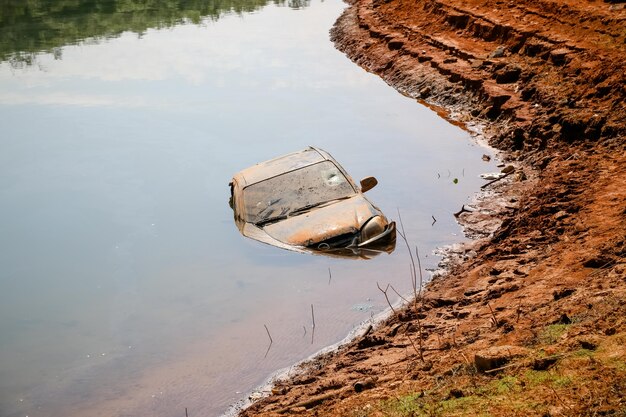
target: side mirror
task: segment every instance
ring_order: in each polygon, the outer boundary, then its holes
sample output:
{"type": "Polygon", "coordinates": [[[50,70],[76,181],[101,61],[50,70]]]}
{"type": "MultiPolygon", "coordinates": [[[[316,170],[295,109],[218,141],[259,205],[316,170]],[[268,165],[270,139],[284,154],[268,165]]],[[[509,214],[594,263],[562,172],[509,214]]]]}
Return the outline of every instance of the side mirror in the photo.
{"type": "Polygon", "coordinates": [[[361,192],[366,192],[370,190],[375,187],[378,183],[377,179],[374,177],[366,177],[360,181],[361,188],[361,192]]]}

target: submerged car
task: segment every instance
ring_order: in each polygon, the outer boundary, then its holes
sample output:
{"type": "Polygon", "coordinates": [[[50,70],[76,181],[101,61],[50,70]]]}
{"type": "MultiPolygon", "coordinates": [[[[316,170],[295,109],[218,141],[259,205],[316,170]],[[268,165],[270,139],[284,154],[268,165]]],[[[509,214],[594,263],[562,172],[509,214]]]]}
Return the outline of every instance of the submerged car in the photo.
{"type": "Polygon", "coordinates": [[[333,256],[340,256],[368,258],[379,253],[394,251],[396,237],[395,222],[391,222],[362,194],[377,185],[377,180],[372,177],[364,178],[359,187],[330,154],[318,148],[310,147],[304,150],[285,155],[247,168],[234,175],[230,185],[231,192],[230,203],[237,226],[244,236],[282,248],[302,252],[324,253],[333,256]]]}

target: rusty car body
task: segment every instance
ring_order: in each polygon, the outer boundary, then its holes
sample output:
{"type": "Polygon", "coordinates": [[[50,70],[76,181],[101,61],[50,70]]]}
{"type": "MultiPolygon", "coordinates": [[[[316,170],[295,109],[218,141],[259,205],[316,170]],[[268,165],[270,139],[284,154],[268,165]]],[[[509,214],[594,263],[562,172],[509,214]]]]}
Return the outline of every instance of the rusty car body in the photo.
{"type": "Polygon", "coordinates": [[[230,205],[233,210],[236,225],[244,236],[282,248],[300,252],[321,253],[332,256],[369,258],[383,252],[390,253],[395,247],[396,231],[394,222],[390,222],[377,207],[362,194],[378,183],[374,177],[365,178],[359,187],[330,154],[318,148],[309,148],[254,165],[235,174],[229,184],[231,189],[230,205]]]}

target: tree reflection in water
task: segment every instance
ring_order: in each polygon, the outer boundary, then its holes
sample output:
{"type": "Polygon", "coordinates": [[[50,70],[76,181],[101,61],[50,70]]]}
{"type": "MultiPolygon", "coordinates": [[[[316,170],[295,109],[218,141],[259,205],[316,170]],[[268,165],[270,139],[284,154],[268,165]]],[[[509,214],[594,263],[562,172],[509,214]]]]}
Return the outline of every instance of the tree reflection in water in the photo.
{"type": "Polygon", "coordinates": [[[35,64],[37,53],[52,53],[56,59],[62,59],[62,46],[75,44],[85,41],[96,42],[120,36],[124,32],[133,32],[140,35],[150,28],[160,29],[188,23],[198,24],[207,19],[216,20],[225,14],[240,14],[254,12],[269,4],[284,6],[296,9],[308,7],[310,0],[0,0],[0,62],[8,62],[14,67],[23,67],[35,64]]]}

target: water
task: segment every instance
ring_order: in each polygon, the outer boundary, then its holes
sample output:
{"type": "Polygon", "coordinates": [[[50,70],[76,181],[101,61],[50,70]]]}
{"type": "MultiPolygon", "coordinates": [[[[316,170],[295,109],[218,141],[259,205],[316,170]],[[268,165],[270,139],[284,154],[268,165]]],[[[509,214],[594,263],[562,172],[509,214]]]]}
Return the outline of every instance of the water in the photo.
{"type": "Polygon", "coordinates": [[[472,143],[467,133],[439,118],[434,112],[395,92],[375,76],[365,72],[332,47],[327,33],[344,6],[339,0],[305,3],[203,3],[148,2],[145,12],[122,11],[116,1],[89,1],[83,17],[57,10],[39,11],[30,32],[16,17],[1,16],[0,119],[0,416],[181,416],[186,406],[192,415],[218,415],[274,372],[342,339],[352,328],[387,308],[385,300],[375,283],[390,284],[403,293],[410,292],[408,253],[400,243],[394,253],[363,262],[291,253],[245,239],[236,229],[228,203],[230,175],[254,163],[315,144],[331,153],[356,180],[374,174],[380,184],[367,194],[391,219],[399,206],[410,241],[419,246],[424,266],[434,268],[439,260],[431,253],[436,247],[463,239],[452,215],[482,183],[477,174],[495,169],[480,159],[485,150],[472,143]],[[316,330],[312,339],[311,304],[314,308],[316,330]],[[266,355],[269,343],[266,325],[274,342],[266,355]]]}

